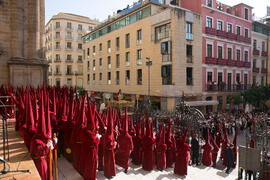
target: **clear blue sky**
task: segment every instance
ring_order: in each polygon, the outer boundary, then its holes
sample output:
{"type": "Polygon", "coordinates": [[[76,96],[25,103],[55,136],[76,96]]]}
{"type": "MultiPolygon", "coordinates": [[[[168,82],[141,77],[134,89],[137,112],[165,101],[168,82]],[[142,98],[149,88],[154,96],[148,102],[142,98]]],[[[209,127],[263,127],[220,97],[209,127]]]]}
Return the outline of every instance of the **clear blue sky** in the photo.
{"type": "MultiPolygon", "coordinates": [[[[63,12],[76,14],[89,17],[93,19],[96,18],[100,20],[101,21],[105,19],[110,15],[111,15],[119,9],[121,9],[125,8],[128,4],[133,5],[131,4],[137,0],[96,0],[98,1],[90,0],[45,0],[46,6],[45,4],[46,12],[46,24],[52,16],[55,15],[60,12],[63,12]]],[[[234,5],[242,2],[254,7],[253,12],[255,12],[256,16],[258,17],[262,17],[267,14],[266,13],[266,5],[270,6],[270,0],[218,0],[221,2],[230,5],[234,5]]]]}

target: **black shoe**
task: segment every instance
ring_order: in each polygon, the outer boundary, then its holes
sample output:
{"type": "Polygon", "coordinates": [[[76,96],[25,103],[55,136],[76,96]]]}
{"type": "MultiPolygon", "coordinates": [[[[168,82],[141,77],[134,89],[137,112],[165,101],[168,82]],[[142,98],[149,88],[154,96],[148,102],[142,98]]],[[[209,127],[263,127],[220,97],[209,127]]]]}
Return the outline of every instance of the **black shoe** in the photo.
{"type": "Polygon", "coordinates": [[[123,171],[126,173],[129,171],[126,169],[123,171]]]}

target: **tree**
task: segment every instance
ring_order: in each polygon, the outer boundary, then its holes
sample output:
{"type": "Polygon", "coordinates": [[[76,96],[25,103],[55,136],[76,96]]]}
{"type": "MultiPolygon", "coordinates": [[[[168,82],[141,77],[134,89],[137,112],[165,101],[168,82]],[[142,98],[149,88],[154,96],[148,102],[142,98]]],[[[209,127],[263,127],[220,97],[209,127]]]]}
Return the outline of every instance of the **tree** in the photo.
{"type": "Polygon", "coordinates": [[[243,97],[239,94],[234,94],[236,95],[232,95],[231,98],[234,105],[238,105],[244,102],[243,97]]]}

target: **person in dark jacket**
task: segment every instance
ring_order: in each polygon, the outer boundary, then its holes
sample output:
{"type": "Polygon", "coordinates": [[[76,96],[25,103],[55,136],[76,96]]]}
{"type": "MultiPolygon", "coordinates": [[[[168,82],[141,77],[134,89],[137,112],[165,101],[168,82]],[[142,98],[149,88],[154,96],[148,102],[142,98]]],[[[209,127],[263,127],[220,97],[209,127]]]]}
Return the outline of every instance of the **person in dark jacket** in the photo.
{"type": "Polygon", "coordinates": [[[199,147],[200,149],[199,143],[195,134],[192,138],[191,143],[191,154],[192,164],[195,164],[195,162],[197,166],[198,165],[199,151],[199,147]]]}
{"type": "Polygon", "coordinates": [[[233,166],[234,162],[234,155],[233,148],[233,144],[229,144],[231,145],[227,147],[225,152],[226,156],[227,168],[226,172],[228,175],[230,170],[233,166]]]}

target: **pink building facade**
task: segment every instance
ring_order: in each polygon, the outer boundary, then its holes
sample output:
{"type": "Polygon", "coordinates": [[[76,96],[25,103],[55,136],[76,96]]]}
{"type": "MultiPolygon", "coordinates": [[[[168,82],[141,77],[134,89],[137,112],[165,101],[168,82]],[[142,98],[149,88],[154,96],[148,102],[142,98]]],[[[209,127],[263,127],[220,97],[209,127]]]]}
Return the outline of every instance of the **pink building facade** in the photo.
{"type": "MultiPolygon", "coordinates": [[[[203,35],[202,48],[202,95],[203,93],[202,100],[217,100],[220,104],[216,107],[220,110],[224,110],[230,103],[230,96],[241,92],[250,87],[251,81],[251,53],[252,55],[251,44],[252,7],[241,3],[232,7],[222,4],[214,0],[183,0],[181,6],[201,14],[202,16],[202,31],[203,35]],[[197,5],[201,2],[201,6],[197,5]]],[[[207,110],[211,111],[213,107],[208,107],[207,110]]]]}

